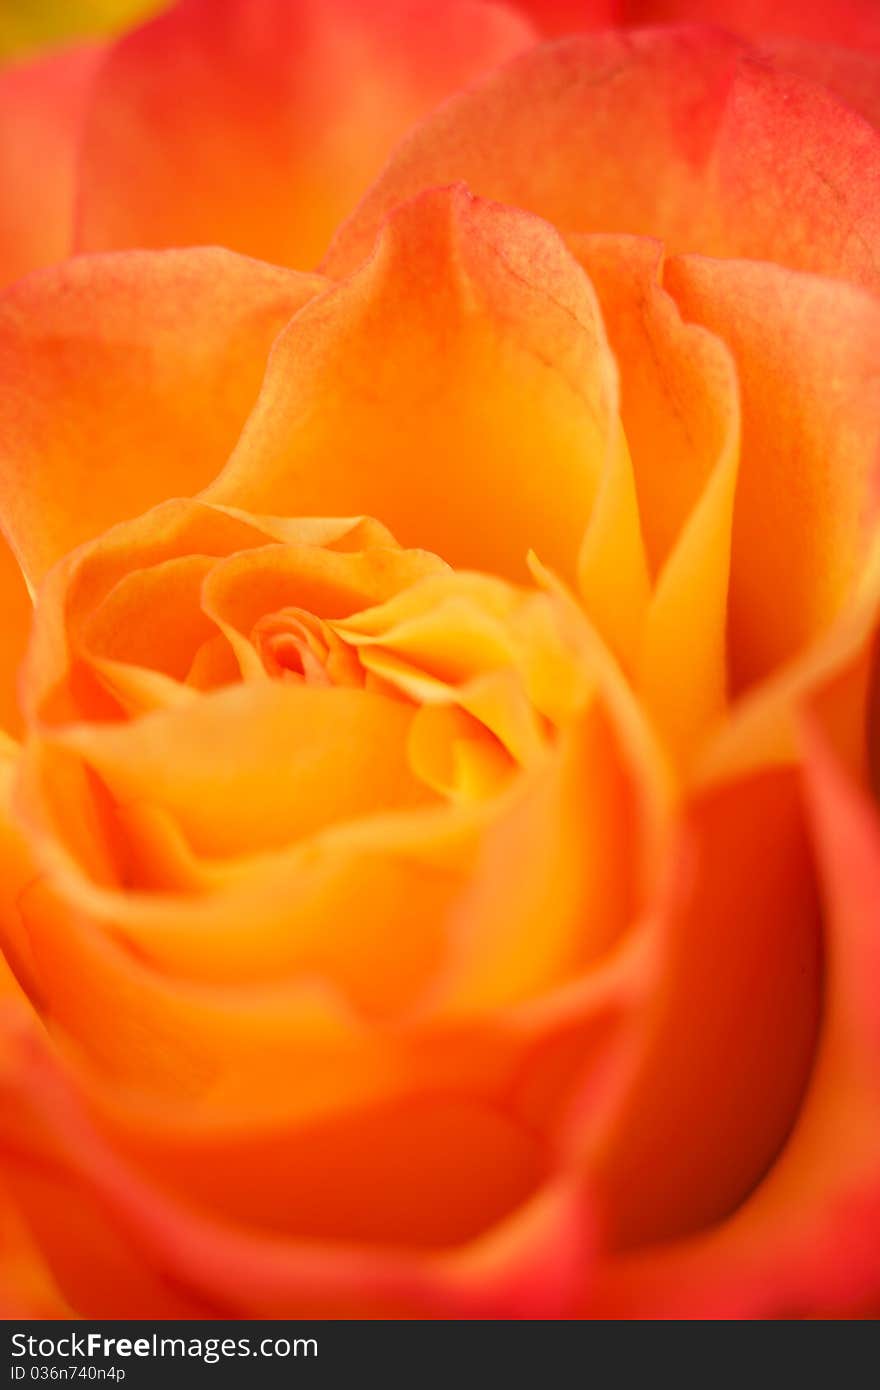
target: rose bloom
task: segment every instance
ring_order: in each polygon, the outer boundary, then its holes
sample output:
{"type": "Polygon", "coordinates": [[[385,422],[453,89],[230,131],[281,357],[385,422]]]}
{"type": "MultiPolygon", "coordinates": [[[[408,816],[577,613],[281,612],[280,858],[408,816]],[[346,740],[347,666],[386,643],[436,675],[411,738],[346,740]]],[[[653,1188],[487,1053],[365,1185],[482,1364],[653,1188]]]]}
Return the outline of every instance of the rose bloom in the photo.
{"type": "Polygon", "coordinates": [[[6,1317],[586,1318],[871,1316],[880,1313],[880,827],[876,799],[876,637],[880,596],[880,150],[876,5],[490,4],[409,0],[187,0],[126,35],[18,63],[1,73],[0,517],[5,532],[0,767],[0,926],[8,967],[0,988],[0,1296],[6,1317]],[[743,34],[666,20],[735,21],[743,34]]]}

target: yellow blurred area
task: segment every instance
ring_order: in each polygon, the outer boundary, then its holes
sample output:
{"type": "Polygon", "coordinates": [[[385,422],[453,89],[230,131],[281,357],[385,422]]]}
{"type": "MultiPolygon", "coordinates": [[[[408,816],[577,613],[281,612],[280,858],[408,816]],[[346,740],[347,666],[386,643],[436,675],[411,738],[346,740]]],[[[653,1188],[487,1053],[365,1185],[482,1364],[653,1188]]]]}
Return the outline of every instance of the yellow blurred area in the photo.
{"type": "Polygon", "coordinates": [[[0,0],[0,61],[78,38],[116,33],[165,7],[166,0],[0,0]]]}

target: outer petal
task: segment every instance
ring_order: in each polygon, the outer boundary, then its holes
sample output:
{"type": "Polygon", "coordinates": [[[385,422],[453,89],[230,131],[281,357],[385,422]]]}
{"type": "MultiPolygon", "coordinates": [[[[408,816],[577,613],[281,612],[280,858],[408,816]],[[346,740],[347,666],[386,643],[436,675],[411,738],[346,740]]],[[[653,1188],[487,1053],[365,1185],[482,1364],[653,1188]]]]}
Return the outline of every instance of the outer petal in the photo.
{"type": "Polygon", "coordinates": [[[801,0],[517,0],[518,6],[532,17],[541,33],[550,36],[579,33],[605,25],[642,25],[688,21],[717,25],[741,33],[758,43],[770,36],[784,36],[811,41],[818,47],[836,44],[880,52],[880,20],[874,0],[841,0],[837,3],[805,3],[801,0]]]}
{"type": "Polygon", "coordinates": [[[613,25],[637,26],[688,22],[715,24],[750,39],[761,53],[770,56],[784,68],[820,83],[875,125],[880,125],[880,19],[874,0],[845,0],[841,3],[805,3],[801,0],[690,0],[517,0],[517,8],[529,14],[542,36],[549,37],[578,34],[613,25]]]}
{"type": "Polygon", "coordinates": [[[792,656],[827,626],[853,591],[863,571],[877,519],[877,471],[880,460],[880,310],[875,299],[853,288],[765,265],[715,261],[690,257],[668,262],[664,282],[688,318],[705,324],[728,343],[736,359],[743,401],[743,460],[736,500],[730,606],[730,655],[733,688],[741,689],[792,656]]]}
{"type": "Polygon", "coordinates": [[[402,544],[432,549],[450,563],[521,578],[530,546],[549,563],[570,574],[616,427],[614,367],[590,283],[552,230],[535,218],[473,199],[463,189],[435,190],[397,211],[364,269],[298,316],[275,349],[259,403],[226,470],[206,494],[213,501],[293,514],[374,514],[387,524],[402,544]]]}
{"type": "Polygon", "coordinates": [[[4,69],[0,74],[0,248],[0,286],[31,270],[61,259],[69,253],[72,233],[75,173],[81,127],[92,82],[103,52],[99,46],[83,46],[4,69]]]}
{"type": "Polygon", "coordinates": [[[60,268],[25,278],[0,299],[0,365],[5,384],[0,411],[0,518],[32,584],[71,546],[167,497],[190,493],[209,481],[223,464],[258,391],[272,341],[284,323],[319,288],[316,279],[263,266],[217,249],[73,259],[60,268]]]}
{"type": "Polygon", "coordinates": [[[670,880],[645,941],[647,985],[642,1026],[632,1032],[632,1070],[610,1111],[590,1114],[571,1132],[574,1149],[589,1167],[600,1201],[606,1242],[629,1248],[698,1228],[727,1214],[742,1200],[776,1154],[790,1128],[808,1078],[819,1019],[821,974],[818,901],[795,772],[764,773],[703,798],[688,810],[684,835],[673,847],[670,880]]]}
{"type": "MultiPolygon", "coordinates": [[[[780,65],[826,87],[836,98],[856,111],[876,128],[880,128],[880,40],[873,51],[860,51],[818,43],[805,42],[796,38],[775,39],[760,43],[761,52],[768,54],[780,65]]],[[[827,13],[835,13],[830,6],[827,13]]]]}
{"type": "Polygon", "coordinates": [[[555,37],[572,34],[616,24],[621,21],[621,0],[516,0],[517,8],[528,14],[541,35],[555,37]]]}
{"type": "Polygon", "coordinates": [[[699,1239],[613,1262],[589,1312],[602,1316],[765,1317],[875,1315],[880,1307],[880,1012],[877,994],[880,967],[877,904],[880,899],[880,829],[874,808],[852,787],[813,734],[808,741],[809,789],[825,887],[827,925],[825,946],[827,983],[819,1051],[805,1104],[780,1159],[741,1210],[727,1222],[699,1239]]]}
{"type": "Polygon", "coordinates": [[[688,21],[717,24],[742,33],[758,42],[769,36],[787,36],[810,40],[818,45],[839,44],[880,52],[880,14],[873,0],[822,0],[817,3],[805,3],[801,0],[621,0],[617,17],[619,23],[646,24],[688,21]]]}
{"type": "Polygon", "coordinates": [[[5,1321],[20,1321],[35,1319],[62,1319],[70,1316],[70,1309],[58,1291],[39,1250],[4,1182],[0,1190],[0,1316],[5,1321]]]}
{"type": "Polygon", "coordinates": [[[428,118],[395,152],[385,172],[336,239],[324,265],[331,275],[344,273],[367,255],[378,225],[391,207],[427,186],[463,179],[477,192],[537,212],[567,232],[622,231],[661,237],[671,250],[757,258],[852,279],[873,287],[880,283],[875,247],[880,237],[880,135],[818,87],[759,60],[734,39],[713,29],[684,28],[602,33],[535,48],[428,118]]]}
{"type": "Polygon", "coordinates": [[[531,26],[511,8],[457,0],[439,5],[429,0],[243,0],[184,0],[169,12],[117,42],[101,70],[84,137],[76,244],[81,251],[214,243],[275,262],[307,269],[319,259],[334,228],[379,171],[395,140],[437,102],[531,42],[531,26]]]}
{"type": "Polygon", "coordinates": [[[194,1317],[559,1317],[570,1313],[588,1268],[592,1242],[591,1222],[583,1193],[574,1186],[551,1186],[496,1229],[452,1252],[401,1252],[340,1243],[324,1244],[286,1240],[238,1225],[228,1218],[212,1219],[148,1181],[113,1149],[41,1042],[23,1029],[6,1029],[3,1053],[3,1163],[16,1195],[59,1281],[81,1316],[194,1317]]]}

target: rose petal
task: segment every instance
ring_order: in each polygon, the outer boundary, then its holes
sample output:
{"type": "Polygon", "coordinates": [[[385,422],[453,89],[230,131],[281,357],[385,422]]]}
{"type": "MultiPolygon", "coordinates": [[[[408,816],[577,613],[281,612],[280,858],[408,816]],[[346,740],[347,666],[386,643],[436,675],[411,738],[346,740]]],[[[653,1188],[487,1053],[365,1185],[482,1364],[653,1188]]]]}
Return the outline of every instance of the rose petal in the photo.
{"type": "Polygon", "coordinates": [[[633,24],[647,24],[689,21],[718,25],[741,32],[759,42],[767,36],[789,35],[819,44],[842,44],[880,51],[880,17],[873,0],[837,0],[833,3],[805,3],[801,0],[622,0],[618,21],[633,24]]]}
{"type": "Polygon", "coordinates": [[[727,720],[715,732],[704,748],[694,774],[700,782],[713,783],[729,780],[761,766],[800,761],[797,721],[805,698],[814,698],[816,693],[836,689],[844,700],[844,723],[835,745],[853,774],[864,779],[866,772],[865,730],[868,721],[871,654],[880,606],[880,537],[875,535],[857,589],[827,631],[801,654],[750,691],[732,706],[727,720]]]}
{"type": "MultiPolygon", "coordinates": [[[[331,992],[367,1018],[413,1012],[432,986],[448,952],[446,915],[465,866],[472,861],[475,826],[466,818],[424,821],[407,835],[400,822],[383,818],[332,829],[287,851],[229,861],[217,868],[194,857],[156,809],[148,805],[119,811],[114,829],[124,835],[130,883],[122,890],[86,858],[81,845],[64,845],[44,808],[38,858],[70,910],[89,916],[151,966],[186,981],[238,987],[320,978],[331,992]],[[411,909],[414,899],[420,904],[416,919],[411,909]]],[[[25,903],[31,933],[42,930],[42,916],[25,903]]],[[[32,825],[41,812],[31,791],[24,812],[32,825]]],[[[81,814],[92,822],[84,788],[81,814]]]]}
{"type": "Polygon", "coordinates": [[[880,832],[874,807],[847,780],[813,731],[807,739],[808,786],[826,896],[826,989],[819,1049],[805,1103],[781,1156],[744,1206],[729,1221],[699,1238],[612,1263],[590,1310],[595,1316],[804,1317],[876,1314],[880,1292],[880,1046],[877,984],[880,974],[877,903],[880,892],[880,832]]]}
{"type": "Polygon", "coordinates": [[[554,597],[516,588],[487,575],[451,572],[426,576],[385,603],[333,624],[334,630],[357,651],[362,668],[423,706],[411,730],[410,753],[429,785],[447,784],[448,794],[463,794],[470,776],[474,780],[469,795],[495,792],[517,761],[525,767],[536,765],[547,752],[555,728],[583,710],[595,680],[579,621],[554,597]]]}
{"type": "Polygon", "coordinates": [[[528,45],[533,32],[524,18],[504,6],[425,0],[288,0],[186,0],[113,44],[96,83],[83,141],[76,243],[80,251],[215,243],[278,264],[307,269],[317,261],[336,225],[379,171],[395,140],[438,101],[528,45]]]}
{"type": "Polygon", "coordinates": [[[199,646],[217,634],[215,626],[201,607],[201,595],[203,584],[213,565],[213,557],[194,555],[169,560],[144,570],[135,570],[121,579],[89,616],[83,632],[83,646],[96,661],[106,660],[149,668],[181,682],[185,681],[199,646]]]}
{"type": "Polygon", "coordinates": [[[377,230],[390,208],[428,186],[464,179],[477,193],[534,211],[567,232],[621,231],[659,237],[674,251],[750,257],[851,279],[876,289],[880,273],[874,249],[880,234],[880,135],[823,90],[756,57],[738,41],[713,29],[677,28],[596,34],[541,46],[503,68],[426,119],[398,148],[383,174],[336,237],[323,266],[334,277],[350,271],[368,254],[377,230]]]}
{"type": "Polygon", "coordinates": [[[601,234],[571,234],[566,243],[587,272],[599,298],[609,342],[620,368],[620,412],[633,465],[641,525],[651,574],[657,577],[710,478],[729,429],[730,396],[736,394],[736,372],[720,341],[704,329],[685,322],[674,299],[664,287],[664,257],[662,244],[646,238],[601,234]]]}
{"type": "Polygon", "coordinates": [[[333,823],[369,813],[411,805],[427,799],[407,770],[405,743],[412,710],[404,703],[363,690],[342,687],[319,690],[303,685],[266,682],[207,693],[199,702],[156,711],[131,724],[80,725],[52,734],[53,746],[74,751],[104,783],[114,801],[123,806],[144,801],[170,812],[197,853],[211,857],[281,847],[333,823]]]}
{"type": "Polygon", "coordinates": [[[621,0],[516,0],[516,7],[528,14],[541,34],[551,37],[562,36],[617,24],[621,18],[621,0]]]}
{"type": "MultiPolygon", "coordinates": [[[[679,23],[683,21],[715,23],[749,38],[761,53],[770,57],[779,66],[815,81],[876,126],[880,125],[880,19],[874,0],[845,0],[841,3],[805,5],[798,0],[700,0],[621,0],[616,21],[631,24],[679,23]]],[[[572,26],[572,30],[591,27],[585,24],[572,26]]]]}
{"type": "Polygon", "coordinates": [[[518,7],[528,13],[542,33],[549,36],[572,34],[610,25],[646,25],[691,22],[717,25],[743,34],[763,45],[768,36],[779,36],[790,36],[794,41],[811,40],[818,54],[834,43],[880,52],[880,22],[874,0],[842,0],[833,4],[814,3],[804,4],[802,0],[517,0],[518,7]]]}
{"type": "MultiPolygon", "coordinates": [[[[653,580],[653,592],[645,592],[631,645],[630,666],[641,694],[671,746],[685,761],[725,708],[727,683],[727,594],[733,501],[739,461],[739,392],[735,365],[723,342],[702,328],[683,322],[678,306],[664,287],[662,248],[654,242],[627,237],[575,234],[567,241],[596,286],[613,351],[621,367],[621,417],[631,455],[639,528],[653,580]]],[[[595,615],[595,592],[616,592],[621,544],[620,528],[610,528],[604,566],[591,590],[582,590],[590,617],[595,615]]]]}
{"type": "Polygon", "coordinates": [[[794,655],[827,626],[851,594],[864,569],[877,516],[876,473],[880,452],[880,311],[874,298],[852,287],[766,265],[686,257],[668,261],[663,281],[687,318],[704,324],[728,343],[737,364],[743,408],[742,470],[737,490],[730,593],[730,659],[733,690],[740,690],[794,655]]]}
{"type": "Polygon", "coordinates": [[[0,360],[6,384],[0,416],[3,465],[0,486],[0,515],[31,582],[39,578],[57,557],[74,545],[165,497],[190,493],[209,481],[222,465],[257,394],[270,346],[280,328],[320,285],[314,278],[268,268],[217,249],[73,259],[57,269],[36,274],[8,290],[0,303],[0,360]]]}
{"type": "Polygon", "coordinates": [[[344,1241],[429,1250],[454,1247],[485,1232],[531,1197],[547,1174],[551,1146],[500,1103],[468,1094],[466,1071],[444,1089],[416,1091],[389,1102],[352,1099],[349,1109],[291,1127],[285,1121],[213,1126],[178,1124],[143,1126],[120,1136],[122,1152],[163,1188],[174,1193],[212,1215],[279,1239],[344,1241]]]}
{"type": "Polygon", "coordinates": [[[81,127],[91,86],[104,52],[100,45],[84,45],[7,67],[0,74],[0,127],[4,131],[0,149],[0,286],[10,282],[29,271],[63,259],[71,249],[75,176],[81,127]]]}
{"type": "Polygon", "coordinates": [[[451,563],[521,578],[530,546],[564,572],[571,572],[612,435],[615,368],[606,347],[599,309],[587,279],[552,230],[530,216],[474,200],[463,189],[436,190],[396,211],[366,267],[298,316],[276,346],[260,400],[227,469],[205,494],[212,500],[296,514],[365,512],[382,518],[403,545],[427,547],[451,563]]]}
{"type": "Polygon", "coordinates": [[[791,1125],[808,1078],[819,1019],[821,982],[818,902],[795,772],[764,773],[703,798],[687,812],[683,836],[672,848],[670,876],[646,939],[646,1001],[641,1028],[632,1029],[631,1075],[606,1113],[592,1110],[572,1126],[572,1150],[588,1166],[600,1203],[605,1241],[613,1248],[630,1248],[696,1229],[727,1214],[748,1192],[776,1154],[791,1125]]]}
{"type": "Polygon", "coordinates": [[[631,924],[640,908],[644,851],[633,769],[626,765],[608,715],[596,702],[571,728],[552,757],[513,793],[506,808],[486,834],[470,881],[455,909],[453,954],[438,991],[438,1002],[453,1012],[504,1007],[509,1001],[563,985],[600,959],[631,924]]]}
{"type": "MultiPolygon", "coordinates": [[[[817,42],[809,43],[795,37],[763,40],[759,48],[785,69],[798,73],[830,90],[837,100],[851,107],[876,128],[880,128],[880,38],[874,52],[858,51],[817,42]]],[[[827,13],[835,13],[829,6],[827,13]]]]}

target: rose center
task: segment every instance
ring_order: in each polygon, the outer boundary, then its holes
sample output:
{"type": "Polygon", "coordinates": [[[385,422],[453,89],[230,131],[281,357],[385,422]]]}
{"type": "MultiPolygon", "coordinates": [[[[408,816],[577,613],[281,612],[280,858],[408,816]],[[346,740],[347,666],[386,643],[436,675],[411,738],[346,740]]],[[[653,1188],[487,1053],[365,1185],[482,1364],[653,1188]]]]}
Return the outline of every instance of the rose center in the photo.
{"type": "Polygon", "coordinates": [[[361,687],[364,683],[364,671],[356,651],[344,642],[324,620],[304,609],[288,607],[264,616],[256,623],[251,634],[251,641],[267,673],[275,678],[317,686],[345,685],[361,687]]]}

